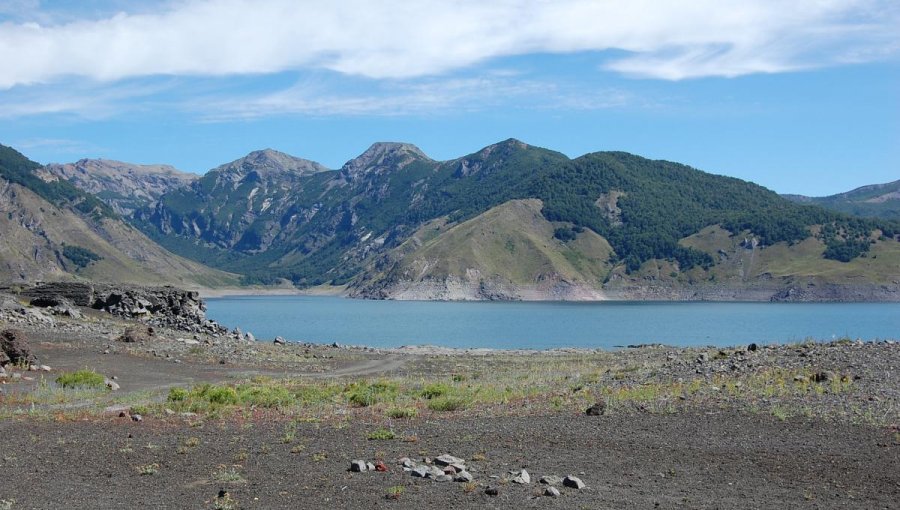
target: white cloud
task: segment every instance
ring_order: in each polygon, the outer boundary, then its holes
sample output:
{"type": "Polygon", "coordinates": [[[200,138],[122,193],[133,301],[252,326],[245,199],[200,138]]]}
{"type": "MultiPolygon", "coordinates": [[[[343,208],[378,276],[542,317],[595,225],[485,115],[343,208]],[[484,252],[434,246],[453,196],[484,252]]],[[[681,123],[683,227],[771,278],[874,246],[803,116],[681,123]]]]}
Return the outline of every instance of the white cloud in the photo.
{"type": "MultiPolygon", "coordinates": [[[[610,70],[636,76],[667,79],[775,72],[897,56],[900,37],[900,3],[893,0],[760,0],[751,2],[644,0],[617,2],[594,0],[380,0],[349,0],[326,2],[315,0],[185,0],[160,4],[159,12],[148,12],[147,5],[100,19],[86,19],[46,25],[16,21],[0,23],[0,62],[4,62],[0,88],[55,81],[69,75],[103,81],[154,75],[215,76],[320,69],[378,79],[402,79],[443,74],[497,57],[527,54],[622,50],[627,54],[606,64],[610,70]]],[[[45,12],[35,12],[32,21],[46,20],[45,12]]]]}

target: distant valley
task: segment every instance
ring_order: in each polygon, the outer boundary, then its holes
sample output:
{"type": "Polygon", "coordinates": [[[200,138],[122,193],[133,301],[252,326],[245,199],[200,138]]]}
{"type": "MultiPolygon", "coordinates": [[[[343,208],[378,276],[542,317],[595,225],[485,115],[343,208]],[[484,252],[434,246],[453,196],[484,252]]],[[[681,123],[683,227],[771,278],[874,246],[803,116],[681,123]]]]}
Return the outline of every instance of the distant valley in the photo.
{"type": "MultiPolygon", "coordinates": [[[[384,299],[558,299],[573,300],[636,299],[837,301],[900,300],[900,226],[889,213],[879,218],[861,218],[833,210],[819,199],[785,198],[751,182],[710,174],[677,163],[650,160],[622,152],[598,152],[575,158],[510,139],[450,161],[435,161],[412,144],[378,143],[337,169],[272,150],[260,150],[196,177],[162,165],[144,166],[101,160],[84,160],[68,165],[29,166],[29,172],[46,185],[69,185],[84,195],[77,204],[96,199],[97,207],[76,212],[83,221],[106,209],[115,225],[138,229],[140,238],[159,250],[153,261],[165,256],[204,268],[193,273],[212,285],[234,284],[239,274],[244,285],[292,284],[299,288],[322,287],[350,296],[384,299]]],[[[59,272],[90,279],[101,272],[99,260],[74,269],[64,255],[55,255],[59,272]]],[[[8,280],[31,254],[3,253],[8,280]]],[[[883,184],[879,198],[897,192],[883,184]]],[[[17,271],[20,279],[38,271],[17,271]]]]}

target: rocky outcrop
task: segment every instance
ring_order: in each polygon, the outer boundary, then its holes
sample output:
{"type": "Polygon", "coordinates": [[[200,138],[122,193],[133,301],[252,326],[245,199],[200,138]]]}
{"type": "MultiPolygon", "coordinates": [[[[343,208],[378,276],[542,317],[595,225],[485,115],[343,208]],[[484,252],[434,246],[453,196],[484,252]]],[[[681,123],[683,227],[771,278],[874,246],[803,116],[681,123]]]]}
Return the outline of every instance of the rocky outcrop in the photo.
{"type": "Polygon", "coordinates": [[[60,303],[69,302],[77,306],[101,310],[122,317],[140,319],[151,325],[170,327],[187,331],[222,333],[228,331],[213,321],[207,320],[205,316],[205,307],[197,292],[184,290],[169,286],[159,287],[147,287],[127,285],[99,284],[76,282],[56,282],[41,284],[24,290],[21,294],[30,299],[34,306],[56,306],[60,303]]]}
{"type": "MultiPolygon", "coordinates": [[[[25,335],[22,331],[15,329],[7,329],[0,332],[0,350],[3,354],[3,358],[14,364],[22,364],[29,365],[37,361],[32,353],[25,335]]],[[[6,364],[1,359],[0,364],[6,364]]]]}

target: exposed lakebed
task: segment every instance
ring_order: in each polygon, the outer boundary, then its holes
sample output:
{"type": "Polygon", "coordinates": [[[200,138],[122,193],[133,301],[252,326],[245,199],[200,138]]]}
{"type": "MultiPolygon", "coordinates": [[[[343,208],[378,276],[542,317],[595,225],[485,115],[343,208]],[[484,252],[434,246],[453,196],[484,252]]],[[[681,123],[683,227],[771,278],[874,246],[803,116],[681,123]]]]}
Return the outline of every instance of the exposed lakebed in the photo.
{"type": "Polygon", "coordinates": [[[234,296],[207,300],[208,317],[228,326],[252,332],[259,340],[281,336],[293,341],[322,342],[387,347],[424,344],[460,348],[525,349],[580,348],[614,348],[631,344],[656,343],[683,346],[711,345],[724,346],[752,343],[784,343],[808,339],[825,340],[846,337],[868,340],[900,338],[900,303],[740,303],[678,302],[477,302],[375,301],[318,296],[234,296]]]}

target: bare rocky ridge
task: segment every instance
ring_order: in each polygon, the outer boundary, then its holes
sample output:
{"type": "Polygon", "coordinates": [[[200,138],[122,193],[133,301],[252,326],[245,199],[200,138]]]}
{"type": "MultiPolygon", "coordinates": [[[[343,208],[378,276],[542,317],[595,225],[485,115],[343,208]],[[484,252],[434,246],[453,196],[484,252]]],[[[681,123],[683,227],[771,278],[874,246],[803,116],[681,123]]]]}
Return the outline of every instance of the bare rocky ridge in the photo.
{"type": "Polygon", "coordinates": [[[67,180],[80,189],[98,196],[113,208],[120,215],[129,216],[137,209],[153,204],[164,194],[172,190],[189,184],[200,177],[199,175],[183,172],[168,165],[140,165],[105,159],[83,159],[73,163],[45,165],[37,174],[46,180],[57,179],[67,180]]]}
{"type": "Polygon", "coordinates": [[[3,239],[0,249],[0,282],[26,282],[73,279],[79,277],[102,281],[117,281],[150,284],[175,284],[192,287],[223,285],[235,285],[236,276],[212,269],[170,253],[149,239],[137,229],[117,218],[95,218],[67,208],[54,205],[22,186],[0,179],[0,235],[3,239]],[[96,261],[73,260],[65,256],[67,246],[85,249],[96,256],[96,261]]]}

